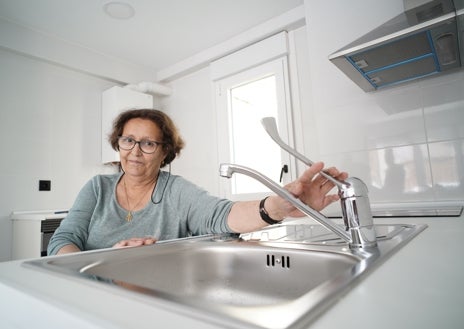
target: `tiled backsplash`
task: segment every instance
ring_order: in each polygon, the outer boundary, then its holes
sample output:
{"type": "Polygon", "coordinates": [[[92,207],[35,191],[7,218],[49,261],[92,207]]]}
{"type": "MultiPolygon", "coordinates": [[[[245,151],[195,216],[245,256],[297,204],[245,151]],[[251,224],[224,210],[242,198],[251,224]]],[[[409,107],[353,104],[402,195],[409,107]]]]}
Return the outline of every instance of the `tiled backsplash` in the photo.
{"type": "Polygon", "coordinates": [[[464,202],[464,72],[462,71],[447,76],[426,80],[406,86],[367,95],[367,103],[355,103],[316,113],[316,117],[322,122],[318,140],[322,159],[327,162],[349,171],[351,175],[360,177],[369,187],[371,203],[394,202],[436,201],[457,200],[464,202]],[[327,127],[331,125],[332,129],[322,129],[324,122],[327,127]],[[388,104],[387,108],[381,105],[388,104]]]}

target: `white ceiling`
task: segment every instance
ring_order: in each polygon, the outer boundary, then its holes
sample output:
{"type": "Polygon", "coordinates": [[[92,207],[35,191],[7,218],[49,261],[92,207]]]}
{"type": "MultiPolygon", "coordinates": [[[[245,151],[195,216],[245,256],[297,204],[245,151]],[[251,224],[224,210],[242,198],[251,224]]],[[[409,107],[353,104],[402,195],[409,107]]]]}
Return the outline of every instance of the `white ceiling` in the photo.
{"type": "Polygon", "coordinates": [[[253,27],[303,4],[304,0],[118,0],[116,1],[130,3],[135,10],[135,16],[128,20],[112,19],[104,13],[103,6],[111,0],[0,0],[0,17],[42,33],[85,47],[97,52],[139,65],[149,67],[157,71],[175,64],[248,30],[253,27]]]}

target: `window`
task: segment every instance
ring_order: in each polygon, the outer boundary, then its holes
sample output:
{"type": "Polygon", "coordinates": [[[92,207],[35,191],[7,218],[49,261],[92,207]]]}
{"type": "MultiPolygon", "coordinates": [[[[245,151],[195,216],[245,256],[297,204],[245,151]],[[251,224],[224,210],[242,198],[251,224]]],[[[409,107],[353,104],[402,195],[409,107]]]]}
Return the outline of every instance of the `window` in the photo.
{"type": "MultiPolygon", "coordinates": [[[[286,183],[294,179],[292,172],[295,164],[290,162],[290,156],[284,151],[268,136],[261,123],[261,118],[271,116],[276,118],[280,134],[283,140],[290,144],[291,139],[289,133],[291,125],[288,90],[287,63],[286,56],[216,81],[216,103],[218,124],[219,158],[221,163],[233,163],[249,167],[267,176],[277,183],[280,179],[282,168],[286,165],[289,171],[282,174],[282,183],[286,183]]],[[[222,196],[235,200],[243,200],[260,198],[269,193],[269,189],[257,181],[241,174],[236,174],[230,179],[220,179],[220,188],[222,196]]]]}

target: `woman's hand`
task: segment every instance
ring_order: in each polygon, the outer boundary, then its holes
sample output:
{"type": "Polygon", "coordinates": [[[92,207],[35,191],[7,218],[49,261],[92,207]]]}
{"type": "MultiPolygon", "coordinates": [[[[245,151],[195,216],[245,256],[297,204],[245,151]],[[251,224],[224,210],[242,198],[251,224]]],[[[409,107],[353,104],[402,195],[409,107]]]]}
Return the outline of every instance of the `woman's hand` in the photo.
{"type": "MultiPolygon", "coordinates": [[[[333,202],[339,200],[338,194],[328,194],[335,185],[324,177],[318,173],[324,168],[324,164],[320,162],[315,163],[309,168],[296,180],[285,186],[286,189],[295,196],[299,198],[302,202],[308,205],[312,208],[319,211],[321,210],[333,202]]],[[[339,180],[345,180],[349,175],[345,172],[341,172],[336,168],[333,167],[326,170],[329,175],[339,180]]],[[[299,217],[303,215],[300,211],[294,208],[295,207],[288,202],[285,206],[288,217],[299,217]]]]}
{"type": "Polygon", "coordinates": [[[146,245],[151,245],[155,243],[156,241],[157,240],[152,237],[145,237],[141,238],[133,238],[125,240],[123,240],[113,245],[113,248],[132,247],[146,245]]]}
{"type": "MultiPolygon", "coordinates": [[[[331,203],[340,199],[338,194],[328,194],[335,185],[324,177],[318,174],[324,167],[322,161],[314,164],[303,173],[301,177],[285,186],[285,189],[306,204],[312,208],[319,211],[331,203]]],[[[229,228],[234,232],[241,233],[250,232],[263,228],[267,223],[260,217],[259,208],[260,201],[255,200],[253,201],[239,201],[234,203],[227,219],[229,228]]],[[[265,199],[264,207],[269,217],[277,221],[282,220],[287,217],[303,217],[305,215],[286,200],[277,195],[272,195],[265,199]]],[[[348,176],[346,172],[341,172],[335,168],[328,168],[327,173],[338,180],[345,180],[348,176]]]]}

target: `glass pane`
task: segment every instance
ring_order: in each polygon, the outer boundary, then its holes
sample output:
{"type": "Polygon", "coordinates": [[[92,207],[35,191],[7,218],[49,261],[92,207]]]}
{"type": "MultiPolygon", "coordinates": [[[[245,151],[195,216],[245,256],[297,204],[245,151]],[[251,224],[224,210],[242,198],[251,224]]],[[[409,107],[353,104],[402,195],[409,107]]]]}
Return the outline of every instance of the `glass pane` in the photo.
{"type": "MultiPolygon", "coordinates": [[[[279,181],[281,165],[281,152],[280,148],[268,135],[261,124],[260,120],[264,117],[271,116],[277,118],[277,106],[276,83],[275,74],[230,89],[230,101],[229,105],[231,141],[231,162],[249,167],[258,171],[277,182],[279,181]]],[[[243,175],[234,175],[232,182],[232,194],[253,193],[260,193],[270,191],[264,186],[255,180],[243,175]]]]}

